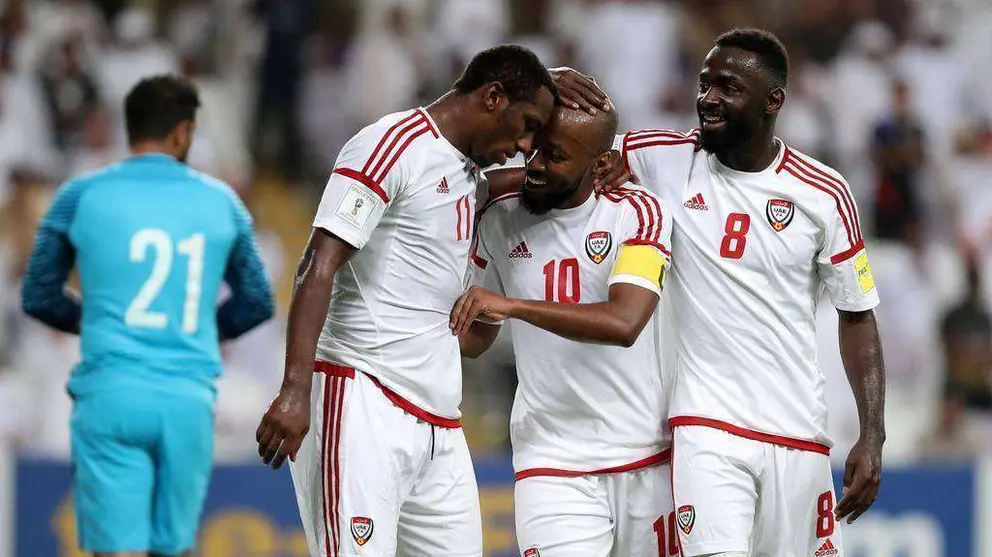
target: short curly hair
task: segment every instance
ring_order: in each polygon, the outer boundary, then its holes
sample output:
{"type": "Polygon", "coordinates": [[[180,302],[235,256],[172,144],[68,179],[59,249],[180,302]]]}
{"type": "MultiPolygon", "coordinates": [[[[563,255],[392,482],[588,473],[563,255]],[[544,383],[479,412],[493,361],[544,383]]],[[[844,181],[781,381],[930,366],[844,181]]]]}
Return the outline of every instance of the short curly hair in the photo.
{"type": "Polygon", "coordinates": [[[533,101],[539,89],[546,88],[554,95],[556,90],[551,74],[532,51],[522,46],[507,44],[493,47],[482,51],[474,56],[454,85],[454,90],[460,94],[467,94],[489,83],[498,82],[502,85],[511,103],[521,101],[533,101]]]}
{"type": "Polygon", "coordinates": [[[774,86],[784,88],[788,85],[789,62],[787,51],[784,45],[771,31],[755,28],[736,28],[725,32],[716,39],[715,46],[723,48],[738,48],[755,54],[760,59],[761,63],[772,79],[774,86]]]}

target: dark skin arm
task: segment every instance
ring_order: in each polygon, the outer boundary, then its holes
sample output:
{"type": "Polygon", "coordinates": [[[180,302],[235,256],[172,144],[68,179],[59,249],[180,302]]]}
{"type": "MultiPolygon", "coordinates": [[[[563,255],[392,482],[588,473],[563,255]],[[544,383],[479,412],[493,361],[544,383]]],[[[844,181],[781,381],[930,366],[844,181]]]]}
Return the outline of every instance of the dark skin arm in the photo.
{"type": "Polygon", "coordinates": [[[524,182],[526,171],[524,167],[517,167],[513,168],[501,168],[489,171],[485,175],[488,185],[489,199],[493,199],[502,195],[518,191],[524,182]]]}
{"type": "Polygon", "coordinates": [[[460,337],[468,332],[476,318],[492,321],[501,321],[507,319],[519,319],[572,341],[628,347],[634,344],[656,307],[659,297],[654,292],[638,286],[620,283],[610,286],[608,301],[588,304],[571,304],[506,298],[475,285],[459,299],[451,313],[451,329],[460,337]]]}
{"type": "Polygon", "coordinates": [[[490,348],[498,336],[501,326],[480,321],[474,321],[468,329],[463,334],[459,335],[459,340],[461,355],[467,358],[473,359],[478,357],[490,348]]]}
{"type": "Polygon", "coordinates": [[[873,505],[880,485],[882,450],[885,439],[884,412],[885,376],[881,345],[874,310],[859,312],[839,311],[839,337],[842,360],[856,401],[860,424],[860,436],[850,452],[845,465],[843,496],[836,506],[835,513],[838,520],[846,518],[848,524],[852,523],[873,505]]]}
{"type": "Polygon", "coordinates": [[[310,425],[310,398],[316,346],[323,327],[330,302],[334,277],[339,268],[346,264],[357,250],[339,238],[322,229],[313,229],[298,268],[288,317],[287,336],[287,349],[284,378],[279,393],[268,407],[256,431],[259,454],[265,464],[278,469],[288,456],[293,462],[310,425]]]}

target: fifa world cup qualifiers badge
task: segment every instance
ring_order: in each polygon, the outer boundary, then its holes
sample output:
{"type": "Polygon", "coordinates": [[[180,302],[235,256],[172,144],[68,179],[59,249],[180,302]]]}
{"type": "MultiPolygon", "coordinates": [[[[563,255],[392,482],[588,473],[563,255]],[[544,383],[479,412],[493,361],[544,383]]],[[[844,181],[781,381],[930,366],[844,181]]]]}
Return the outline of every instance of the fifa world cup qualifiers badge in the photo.
{"type": "Polygon", "coordinates": [[[354,516],[351,520],[350,530],[356,543],[360,546],[364,546],[370,539],[373,533],[374,527],[373,521],[367,517],[354,516]]]}
{"type": "Polygon", "coordinates": [[[345,221],[359,229],[363,228],[371,215],[381,202],[376,195],[360,185],[352,184],[336,209],[336,215],[345,221]]]}
{"type": "Polygon", "coordinates": [[[540,557],[540,552],[538,548],[536,547],[532,547],[524,551],[523,556],[524,557],[540,557]]]}

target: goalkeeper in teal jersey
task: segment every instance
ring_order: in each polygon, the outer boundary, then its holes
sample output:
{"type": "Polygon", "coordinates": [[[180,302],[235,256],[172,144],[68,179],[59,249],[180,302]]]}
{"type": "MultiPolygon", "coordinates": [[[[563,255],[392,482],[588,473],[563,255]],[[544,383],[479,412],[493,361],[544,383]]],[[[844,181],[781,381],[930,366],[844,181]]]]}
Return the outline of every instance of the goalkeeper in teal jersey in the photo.
{"type": "Polygon", "coordinates": [[[222,370],[218,342],[241,335],[271,317],[274,310],[272,291],[256,246],[250,214],[228,185],[193,170],[184,163],[194,134],[198,95],[192,85],[177,76],[159,76],[142,80],[125,100],[126,122],[132,157],[100,171],[72,179],[60,188],[41,223],[22,289],[23,311],[57,329],[81,334],[82,360],[73,371],[67,388],[74,402],[71,421],[74,498],[80,548],[101,555],[181,555],[192,549],[212,466],[215,381],[222,370]],[[63,290],[74,266],[79,272],[81,300],[63,290]],[[230,285],[231,297],[217,307],[221,281],[230,285]]]}

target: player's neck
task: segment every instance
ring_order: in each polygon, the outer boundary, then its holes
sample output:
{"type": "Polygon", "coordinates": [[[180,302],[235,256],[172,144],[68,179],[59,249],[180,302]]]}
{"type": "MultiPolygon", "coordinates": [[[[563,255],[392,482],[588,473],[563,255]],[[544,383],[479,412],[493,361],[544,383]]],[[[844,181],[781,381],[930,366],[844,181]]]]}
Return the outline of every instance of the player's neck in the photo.
{"type": "Polygon", "coordinates": [[[172,149],[170,149],[166,143],[157,141],[143,141],[130,145],[131,155],[136,156],[152,154],[160,154],[179,159],[177,155],[172,149]]]}
{"type": "Polygon", "coordinates": [[[425,108],[437,126],[440,134],[460,152],[468,158],[471,154],[471,143],[470,138],[472,134],[464,123],[469,121],[466,103],[467,96],[457,95],[454,91],[450,91],[425,108]]]}
{"type": "Polygon", "coordinates": [[[779,147],[774,135],[774,131],[771,129],[766,132],[753,135],[751,140],[737,147],[716,153],[717,158],[723,165],[732,169],[744,172],[760,172],[769,167],[778,155],[779,147]]]}

